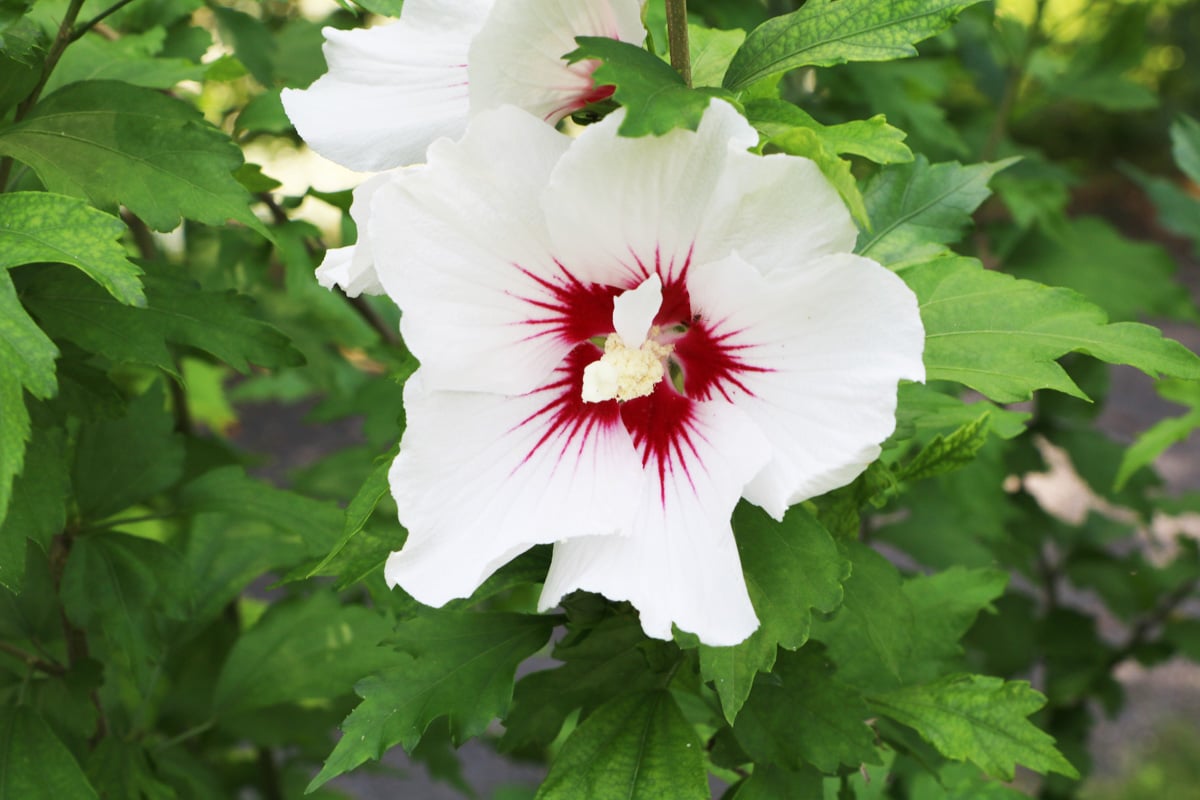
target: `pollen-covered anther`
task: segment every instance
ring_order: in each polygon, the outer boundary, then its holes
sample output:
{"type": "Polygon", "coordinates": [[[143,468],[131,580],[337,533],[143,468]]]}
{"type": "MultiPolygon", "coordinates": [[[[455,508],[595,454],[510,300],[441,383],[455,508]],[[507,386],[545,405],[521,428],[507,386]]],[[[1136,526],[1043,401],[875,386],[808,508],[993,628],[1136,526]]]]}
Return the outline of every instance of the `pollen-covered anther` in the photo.
{"type": "Polygon", "coordinates": [[[661,344],[653,339],[654,329],[638,349],[627,347],[617,333],[610,334],[605,341],[604,355],[584,369],[582,384],[582,400],[591,403],[613,400],[624,401],[650,395],[666,373],[664,361],[674,348],[669,344],[661,344]]]}

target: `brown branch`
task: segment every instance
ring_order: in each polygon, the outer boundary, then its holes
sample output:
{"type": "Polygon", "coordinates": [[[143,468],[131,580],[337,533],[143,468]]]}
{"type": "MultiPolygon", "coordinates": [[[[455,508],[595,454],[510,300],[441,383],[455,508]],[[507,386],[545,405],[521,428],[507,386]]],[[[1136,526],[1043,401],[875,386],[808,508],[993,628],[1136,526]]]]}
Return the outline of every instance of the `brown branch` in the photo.
{"type": "MultiPolygon", "coordinates": [[[[75,626],[68,617],[64,609],[60,603],[59,614],[67,649],[68,670],[89,657],[89,648],[85,631],[75,626]]],[[[53,538],[49,556],[52,579],[56,594],[61,595],[61,582],[73,542],[73,534],[68,530],[53,538]]],[[[93,749],[108,733],[106,714],[97,689],[93,689],[89,695],[97,713],[96,728],[89,740],[89,749],[93,749]]]]}
{"type": "Polygon", "coordinates": [[[50,675],[61,676],[67,674],[67,669],[61,665],[54,662],[45,660],[16,646],[4,641],[0,641],[0,652],[6,653],[24,662],[27,666],[50,675]]]}

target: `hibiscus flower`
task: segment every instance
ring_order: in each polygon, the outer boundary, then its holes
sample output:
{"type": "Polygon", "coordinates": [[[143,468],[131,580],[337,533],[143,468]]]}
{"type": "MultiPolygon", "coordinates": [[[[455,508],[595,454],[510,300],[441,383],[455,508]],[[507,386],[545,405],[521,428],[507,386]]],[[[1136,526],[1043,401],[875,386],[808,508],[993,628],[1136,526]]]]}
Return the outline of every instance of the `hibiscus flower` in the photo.
{"type": "Polygon", "coordinates": [[[851,254],[857,231],[836,192],[810,160],[785,155],[755,156],[756,133],[730,105],[714,100],[697,130],[635,139],[617,136],[622,110],[571,139],[511,105],[476,116],[461,141],[440,140],[429,149],[428,164],[392,173],[372,189],[369,216],[359,220],[383,289],[402,309],[401,333],[421,364],[404,389],[407,427],[389,478],[408,540],[386,563],[386,579],[431,606],[469,595],[500,566],[535,544],[556,543],[540,606],[547,609],[578,588],[633,603],[649,636],[670,638],[673,624],[716,646],[738,643],[757,627],[730,525],[732,510],[742,496],[780,519],[790,505],[848,483],[879,455],[879,443],[893,431],[898,380],[923,380],[923,330],[915,297],[897,276],[871,260],[851,254]]]}
{"type": "Polygon", "coordinates": [[[562,56],[576,48],[576,36],[602,36],[640,44],[646,35],[641,20],[641,0],[406,0],[399,21],[379,27],[345,31],[326,27],[324,52],[330,71],[305,90],[283,90],[283,107],[305,141],[321,155],[358,171],[378,171],[423,161],[427,146],[439,137],[459,138],[471,114],[508,104],[517,105],[553,125],[572,112],[611,93],[611,87],[596,89],[591,75],[599,63],[591,59],[567,65],[562,56]]]}

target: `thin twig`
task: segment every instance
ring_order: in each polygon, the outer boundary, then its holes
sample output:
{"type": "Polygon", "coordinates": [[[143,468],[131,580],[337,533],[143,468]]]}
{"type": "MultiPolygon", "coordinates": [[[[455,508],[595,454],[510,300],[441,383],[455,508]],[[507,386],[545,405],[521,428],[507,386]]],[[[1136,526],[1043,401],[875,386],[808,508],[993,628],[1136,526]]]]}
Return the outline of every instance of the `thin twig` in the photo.
{"type": "Polygon", "coordinates": [[[106,9],[93,18],[75,28],[71,35],[70,41],[73,42],[84,36],[90,30],[106,18],[134,0],[120,0],[112,6],[106,9]]]}
{"type": "Polygon", "coordinates": [[[1200,578],[1193,578],[1163,597],[1157,606],[1136,622],[1125,644],[1110,656],[1109,663],[1114,666],[1134,654],[1137,650],[1148,642],[1151,633],[1168,618],[1175,609],[1192,595],[1200,585],[1200,578]]]}
{"type": "Polygon", "coordinates": [[[666,8],[670,57],[672,66],[682,77],[687,86],[691,87],[692,83],[686,0],[666,0],[666,8]]]}
{"type": "Polygon", "coordinates": [[[50,675],[61,676],[67,674],[67,669],[59,664],[47,661],[12,644],[4,641],[0,641],[0,652],[5,652],[24,662],[27,666],[50,675]]]}
{"type": "Polygon", "coordinates": [[[1033,19],[1029,27],[1028,36],[1024,42],[1020,53],[1016,55],[1009,69],[1001,99],[998,105],[995,119],[980,154],[980,161],[990,161],[996,156],[1000,146],[1008,131],[1008,123],[1035,48],[1040,39],[1041,23],[1047,0],[1037,0],[1033,19]]]}
{"type": "MultiPolygon", "coordinates": [[[[75,626],[68,617],[64,608],[60,605],[59,614],[67,649],[68,669],[89,658],[89,648],[85,631],[75,626]]],[[[52,542],[49,559],[55,592],[61,597],[61,583],[75,535],[69,530],[55,536],[52,542]]],[[[94,689],[89,694],[97,713],[96,727],[88,742],[89,749],[94,749],[99,742],[108,735],[108,726],[103,704],[100,698],[98,690],[94,689]]]]}

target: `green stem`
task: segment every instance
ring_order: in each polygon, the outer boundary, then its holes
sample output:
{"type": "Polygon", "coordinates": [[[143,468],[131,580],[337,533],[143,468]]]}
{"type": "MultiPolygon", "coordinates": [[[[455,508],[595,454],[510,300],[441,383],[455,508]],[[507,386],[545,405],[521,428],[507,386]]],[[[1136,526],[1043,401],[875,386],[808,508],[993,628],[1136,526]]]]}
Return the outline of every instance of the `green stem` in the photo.
{"type": "Polygon", "coordinates": [[[70,37],[70,41],[73,42],[79,39],[100,22],[126,5],[135,1],[133,0],[121,0],[103,11],[91,19],[75,28],[70,37]]]}
{"type": "Polygon", "coordinates": [[[20,660],[31,668],[52,675],[59,676],[67,674],[66,668],[56,663],[45,661],[37,656],[5,641],[0,641],[0,651],[8,654],[20,660]]]}
{"type": "Polygon", "coordinates": [[[666,8],[670,57],[672,66],[682,77],[687,86],[691,87],[692,83],[686,0],[666,0],[666,8]]]}
{"type": "MultiPolygon", "coordinates": [[[[85,0],[72,0],[57,32],[55,39],[48,53],[38,82],[27,96],[17,107],[12,120],[14,124],[19,122],[26,116],[36,103],[50,76],[66,48],[73,41],[71,32],[85,0]]],[[[14,161],[11,157],[0,158],[0,192],[5,192],[14,161]]]]}
{"type": "Polygon", "coordinates": [[[186,730],[179,734],[158,744],[154,748],[155,751],[161,751],[177,745],[203,734],[213,727],[216,723],[216,719],[209,719],[202,723],[186,730]]]}

